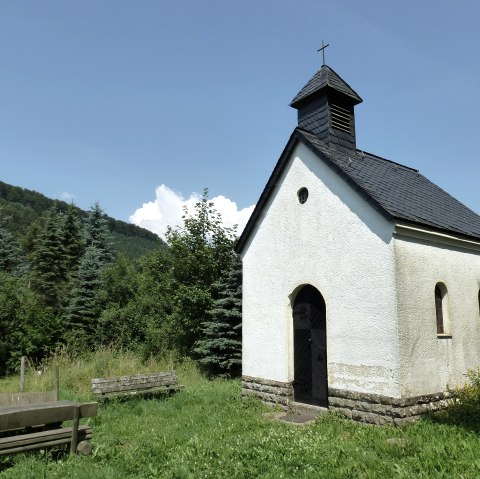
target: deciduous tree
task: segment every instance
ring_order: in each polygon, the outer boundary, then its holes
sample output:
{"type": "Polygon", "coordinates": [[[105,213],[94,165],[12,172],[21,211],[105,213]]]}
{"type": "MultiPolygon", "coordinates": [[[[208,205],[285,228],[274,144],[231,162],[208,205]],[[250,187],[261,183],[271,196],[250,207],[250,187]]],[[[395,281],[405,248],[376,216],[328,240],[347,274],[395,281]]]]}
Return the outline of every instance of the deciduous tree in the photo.
{"type": "Polygon", "coordinates": [[[235,236],[235,228],[224,227],[220,213],[215,210],[213,203],[208,200],[208,190],[204,190],[203,196],[196,204],[193,214],[189,214],[186,209],[183,217],[184,225],[176,228],[169,228],[166,236],[172,257],[172,275],[175,286],[172,299],[173,309],[170,320],[175,326],[177,346],[183,351],[191,355],[194,343],[202,337],[202,325],[208,318],[208,312],[212,307],[212,286],[228,269],[232,261],[235,236]]]}
{"type": "Polygon", "coordinates": [[[19,359],[23,354],[34,360],[40,359],[58,339],[58,326],[55,316],[43,307],[35,293],[29,289],[25,278],[20,278],[4,272],[0,272],[0,373],[4,374],[8,369],[12,370],[19,366],[19,359]]]}

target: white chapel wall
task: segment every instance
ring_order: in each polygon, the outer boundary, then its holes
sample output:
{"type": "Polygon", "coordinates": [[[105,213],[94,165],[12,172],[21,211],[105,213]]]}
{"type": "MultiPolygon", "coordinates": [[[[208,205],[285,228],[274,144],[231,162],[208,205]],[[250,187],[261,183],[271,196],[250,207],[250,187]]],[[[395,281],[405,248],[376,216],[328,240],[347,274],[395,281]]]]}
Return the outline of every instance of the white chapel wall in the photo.
{"type": "Polygon", "coordinates": [[[293,381],[293,337],[291,296],[302,284],[311,284],[319,290],[326,301],[327,313],[327,346],[329,387],[382,394],[398,397],[400,392],[393,243],[392,237],[393,225],[387,221],[355,191],[315,155],[300,143],[295,148],[281,178],[244,250],[243,261],[243,375],[279,381],[293,381]],[[309,189],[308,201],[302,205],[297,201],[297,192],[302,186],[309,189]]]}
{"type": "Polygon", "coordinates": [[[401,236],[395,239],[395,252],[397,267],[399,333],[400,339],[402,396],[408,397],[445,391],[449,387],[464,384],[466,370],[480,367],[480,321],[479,302],[480,274],[480,251],[466,249],[436,241],[401,236]],[[435,285],[440,282],[446,285],[448,292],[449,331],[452,337],[437,336],[434,293],[435,285]]]}

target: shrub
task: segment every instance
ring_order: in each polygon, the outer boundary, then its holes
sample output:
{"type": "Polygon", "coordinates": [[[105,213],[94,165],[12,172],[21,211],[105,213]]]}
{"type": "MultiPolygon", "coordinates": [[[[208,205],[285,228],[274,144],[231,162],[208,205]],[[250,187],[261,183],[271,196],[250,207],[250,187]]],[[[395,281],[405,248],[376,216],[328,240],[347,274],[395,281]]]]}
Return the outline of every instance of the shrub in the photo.
{"type": "Polygon", "coordinates": [[[457,387],[453,390],[451,390],[453,401],[453,405],[455,406],[480,408],[480,368],[474,370],[470,370],[466,373],[467,381],[462,387],[457,387]]]}
{"type": "Polygon", "coordinates": [[[473,370],[469,370],[465,375],[467,379],[466,383],[462,386],[449,391],[451,394],[451,403],[448,409],[439,415],[439,419],[458,424],[462,424],[469,427],[480,431],[480,368],[473,370]]]}

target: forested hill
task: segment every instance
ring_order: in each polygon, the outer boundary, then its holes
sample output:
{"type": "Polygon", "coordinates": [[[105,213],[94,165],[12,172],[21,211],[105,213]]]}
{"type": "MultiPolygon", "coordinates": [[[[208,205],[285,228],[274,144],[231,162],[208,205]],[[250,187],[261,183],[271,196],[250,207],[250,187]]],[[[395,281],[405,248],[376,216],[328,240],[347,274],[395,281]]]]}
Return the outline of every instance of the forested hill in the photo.
{"type": "MultiPolygon", "coordinates": [[[[64,201],[51,199],[37,192],[8,184],[0,181],[0,207],[2,215],[10,218],[6,226],[18,239],[25,235],[30,225],[46,211],[53,208],[61,212],[66,212],[70,205],[64,201]]],[[[112,236],[115,249],[132,259],[136,258],[166,244],[154,233],[139,227],[105,215],[112,236]]],[[[87,213],[79,208],[74,207],[80,217],[84,218],[87,213]]]]}

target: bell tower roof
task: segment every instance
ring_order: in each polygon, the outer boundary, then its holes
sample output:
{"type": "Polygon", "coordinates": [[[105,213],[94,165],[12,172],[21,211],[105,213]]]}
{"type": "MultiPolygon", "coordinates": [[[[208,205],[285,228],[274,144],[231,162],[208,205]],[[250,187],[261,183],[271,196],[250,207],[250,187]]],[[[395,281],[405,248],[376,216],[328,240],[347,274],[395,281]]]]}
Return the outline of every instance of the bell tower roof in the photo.
{"type": "Polygon", "coordinates": [[[324,94],[327,93],[327,90],[334,91],[343,96],[348,97],[353,105],[359,104],[363,101],[359,95],[332,69],[328,65],[323,65],[307,83],[294,98],[290,104],[291,107],[298,109],[307,103],[324,94]]]}

